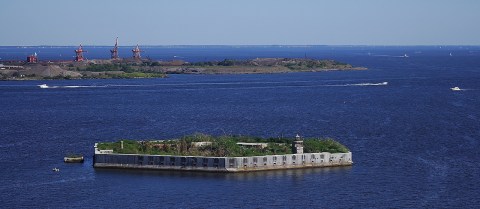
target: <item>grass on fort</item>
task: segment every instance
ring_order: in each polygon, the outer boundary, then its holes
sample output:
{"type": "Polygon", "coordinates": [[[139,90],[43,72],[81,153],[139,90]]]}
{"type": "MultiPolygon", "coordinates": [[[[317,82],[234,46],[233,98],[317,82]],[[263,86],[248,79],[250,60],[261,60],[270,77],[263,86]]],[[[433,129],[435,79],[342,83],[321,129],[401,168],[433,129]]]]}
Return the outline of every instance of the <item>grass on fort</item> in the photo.
{"type": "MultiPolygon", "coordinates": [[[[288,138],[266,138],[243,136],[213,136],[205,134],[192,134],[194,135],[185,136],[179,139],[165,140],[140,141],[130,140],[123,140],[123,149],[121,149],[121,141],[114,142],[98,143],[97,148],[101,150],[112,150],[116,153],[125,154],[139,154],[162,155],[196,156],[219,157],[235,157],[252,156],[275,155],[292,154],[292,143],[294,139],[288,138]],[[238,142],[257,143],[267,143],[268,147],[254,146],[246,147],[237,144],[238,142]],[[195,146],[193,142],[209,142],[201,146],[195,146]]],[[[345,153],[350,151],[347,147],[330,138],[309,138],[304,140],[304,153],[311,153],[326,152],[335,153],[345,153]]]]}

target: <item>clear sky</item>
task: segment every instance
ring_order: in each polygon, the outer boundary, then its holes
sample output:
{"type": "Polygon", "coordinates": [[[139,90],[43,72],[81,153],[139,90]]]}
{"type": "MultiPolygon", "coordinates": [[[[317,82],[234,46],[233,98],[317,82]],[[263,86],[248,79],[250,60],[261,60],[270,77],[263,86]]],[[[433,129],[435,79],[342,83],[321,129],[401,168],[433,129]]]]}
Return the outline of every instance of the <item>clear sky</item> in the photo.
{"type": "Polygon", "coordinates": [[[272,44],[287,45],[480,45],[480,0],[254,0],[92,0],[0,0],[0,45],[76,45],[80,43],[87,45],[112,45],[117,35],[121,45],[220,45],[268,45],[272,44]]]}

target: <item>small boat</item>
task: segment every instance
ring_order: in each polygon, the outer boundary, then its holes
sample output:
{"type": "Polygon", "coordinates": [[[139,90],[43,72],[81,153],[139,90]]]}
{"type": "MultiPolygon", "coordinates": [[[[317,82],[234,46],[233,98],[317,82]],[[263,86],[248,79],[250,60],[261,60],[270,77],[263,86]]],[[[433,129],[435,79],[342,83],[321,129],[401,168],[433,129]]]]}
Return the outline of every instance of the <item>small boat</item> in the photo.
{"type": "Polygon", "coordinates": [[[49,88],[47,84],[42,84],[37,86],[41,87],[39,88],[49,88]]]}
{"type": "Polygon", "coordinates": [[[52,171],[57,172],[61,171],[60,170],[59,168],[53,168],[52,171]]]}
{"type": "Polygon", "coordinates": [[[450,52],[449,56],[451,56],[449,57],[453,56],[451,52],[450,52]]]}
{"type": "Polygon", "coordinates": [[[83,163],[84,161],[84,157],[80,155],[72,155],[64,157],[64,162],[67,163],[83,163]]]}
{"type": "Polygon", "coordinates": [[[407,58],[410,57],[406,54],[405,53],[403,57],[407,58]]]}
{"type": "Polygon", "coordinates": [[[452,87],[454,88],[449,88],[453,91],[460,91],[463,90],[458,87],[452,87]]]}

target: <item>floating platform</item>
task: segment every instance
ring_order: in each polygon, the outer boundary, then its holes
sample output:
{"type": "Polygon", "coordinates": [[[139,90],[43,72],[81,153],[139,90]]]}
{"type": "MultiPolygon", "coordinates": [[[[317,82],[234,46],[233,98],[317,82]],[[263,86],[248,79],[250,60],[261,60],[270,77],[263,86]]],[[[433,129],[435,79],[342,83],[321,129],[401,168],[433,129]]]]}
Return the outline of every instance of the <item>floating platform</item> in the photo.
{"type": "Polygon", "coordinates": [[[67,163],[83,163],[84,161],[84,157],[82,156],[78,156],[74,157],[64,157],[64,162],[67,163]]]}

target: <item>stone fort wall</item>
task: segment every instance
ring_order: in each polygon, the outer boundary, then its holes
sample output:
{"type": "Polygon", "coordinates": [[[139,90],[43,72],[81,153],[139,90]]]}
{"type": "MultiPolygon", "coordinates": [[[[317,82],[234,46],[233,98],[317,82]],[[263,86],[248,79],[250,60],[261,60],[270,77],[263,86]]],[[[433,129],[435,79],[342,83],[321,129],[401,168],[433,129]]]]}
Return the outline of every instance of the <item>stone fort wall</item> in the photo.
{"type": "Polygon", "coordinates": [[[103,153],[96,150],[93,165],[96,168],[114,168],[137,169],[172,170],[199,171],[218,172],[240,172],[268,170],[304,168],[340,166],[348,166],[353,164],[351,152],[345,153],[330,153],[326,152],[279,155],[256,156],[246,157],[213,157],[191,156],[152,155],[134,154],[123,154],[103,153]]]}

